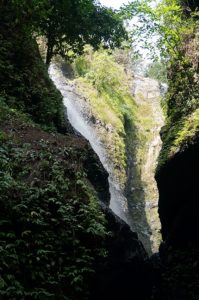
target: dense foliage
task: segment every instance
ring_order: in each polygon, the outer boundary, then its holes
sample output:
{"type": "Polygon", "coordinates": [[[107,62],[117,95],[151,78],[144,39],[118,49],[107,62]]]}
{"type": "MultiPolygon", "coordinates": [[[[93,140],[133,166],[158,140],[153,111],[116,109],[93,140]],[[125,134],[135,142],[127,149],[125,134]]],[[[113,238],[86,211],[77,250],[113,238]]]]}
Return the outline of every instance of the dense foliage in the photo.
{"type": "MultiPolygon", "coordinates": [[[[123,7],[123,17],[129,19],[136,16],[139,21],[132,29],[132,38],[135,44],[139,42],[143,47],[149,49],[152,56],[160,56],[168,61],[168,59],[174,58],[181,58],[182,54],[179,47],[182,45],[184,34],[191,33],[195,24],[193,18],[187,18],[181,0],[161,0],[156,3],[152,0],[141,0],[136,2],[136,6],[133,2],[123,7]]],[[[183,1],[190,12],[189,6],[191,6],[193,10],[190,16],[197,17],[197,5],[191,5],[191,1],[187,1],[183,1]]]]}
{"type": "Polygon", "coordinates": [[[83,146],[81,150],[77,147],[68,145],[66,138],[43,133],[41,130],[28,123],[18,113],[14,112],[1,102],[0,131],[0,234],[0,293],[1,299],[76,299],[86,299],[94,271],[93,262],[98,257],[104,255],[103,242],[105,235],[104,218],[99,209],[94,191],[88,183],[83,167],[84,162],[87,156],[87,149],[83,146]]]}
{"type": "Polygon", "coordinates": [[[58,54],[70,60],[77,54],[82,54],[84,45],[89,44],[96,48],[98,48],[101,43],[108,48],[112,48],[120,46],[123,39],[127,38],[126,32],[123,26],[122,20],[117,13],[110,9],[103,7],[92,0],[83,1],[77,0],[74,1],[63,0],[59,1],[50,1],[50,12],[46,20],[42,21],[41,28],[41,33],[47,37],[47,53],[46,62],[48,65],[53,55],[58,54]]]}
{"type": "Polygon", "coordinates": [[[196,1],[166,0],[162,0],[155,4],[153,1],[147,0],[139,1],[135,9],[134,5],[130,4],[123,8],[123,14],[128,18],[138,13],[139,22],[136,30],[133,30],[133,34],[137,37],[136,42],[140,40],[145,40],[143,46],[149,49],[151,53],[161,59],[161,64],[155,62],[149,67],[147,75],[156,78],[161,78],[166,72],[169,85],[168,93],[166,97],[162,102],[167,115],[166,125],[162,131],[163,142],[164,140],[161,156],[161,162],[165,162],[169,157],[182,147],[186,145],[187,142],[192,140],[198,130],[197,122],[198,116],[198,99],[199,95],[198,86],[198,8],[196,1]]]}
{"type": "Polygon", "coordinates": [[[168,79],[167,78],[167,67],[165,63],[166,62],[157,61],[150,63],[147,67],[145,72],[145,76],[151,78],[158,80],[158,81],[163,83],[167,83],[168,79]]]}
{"type": "Polygon", "coordinates": [[[105,47],[112,48],[120,46],[122,41],[127,38],[127,33],[123,26],[123,22],[119,14],[113,10],[104,7],[94,0],[88,0],[84,1],[78,0],[59,0],[55,1],[49,0],[22,1],[14,0],[9,4],[3,1],[1,4],[2,11],[9,7],[10,11],[12,11],[12,18],[15,24],[21,25],[29,33],[33,32],[45,36],[47,39],[47,44],[46,63],[49,64],[53,56],[58,54],[68,59],[72,59],[77,54],[82,53],[84,45],[87,43],[97,48],[102,43],[105,47]]]}
{"type": "MultiPolygon", "coordinates": [[[[47,64],[54,54],[61,54],[69,59],[82,52],[85,42],[96,48],[102,43],[105,47],[112,48],[119,45],[126,36],[120,15],[110,9],[106,9],[94,1],[67,0],[35,0],[31,1],[21,0],[0,0],[0,175],[0,297],[5,300],[40,299],[64,299],[68,300],[87,299],[94,272],[94,260],[107,254],[102,244],[106,235],[104,218],[97,204],[97,197],[84,171],[84,164],[87,151],[84,147],[67,144],[70,138],[51,135],[41,131],[37,126],[41,124],[51,129],[62,129],[64,120],[61,96],[49,80],[46,69],[42,62],[33,37],[37,35],[45,35],[47,39],[47,64]]],[[[191,132],[192,124],[199,120],[198,105],[198,88],[194,81],[198,71],[193,70],[193,64],[185,58],[184,51],[180,46],[185,34],[193,33],[193,23],[183,18],[183,10],[177,1],[163,0],[153,9],[144,2],[138,11],[143,21],[144,34],[160,34],[159,45],[162,55],[167,58],[173,58],[170,76],[173,80],[170,89],[168,104],[168,129],[165,135],[165,154],[169,153],[168,149],[177,138],[177,147],[184,139],[182,132],[182,123],[186,135],[191,132]],[[176,120],[178,125],[170,127],[176,120]]],[[[75,69],[78,75],[82,77],[79,81],[83,93],[92,99],[96,115],[100,113],[105,124],[111,121],[111,126],[105,128],[113,137],[110,141],[119,176],[126,165],[126,135],[130,130],[134,130],[133,116],[136,108],[130,93],[128,77],[123,68],[118,66],[114,58],[104,51],[96,53],[86,53],[75,61],[75,69]],[[100,106],[101,102],[107,105],[100,106]]],[[[135,6],[131,5],[123,10],[128,16],[135,12],[135,6]]]]}
{"type": "Polygon", "coordinates": [[[120,44],[122,39],[126,37],[126,33],[122,25],[122,21],[114,11],[105,8],[98,5],[93,1],[89,0],[83,3],[82,1],[58,1],[54,2],[49,0],[36,1],[0,1],[0,17],[1,21],[0,28],[0,94],[11,107],[19,109],[31,115],[35,121],[48,127],[55,128],[61,130],[63,127],[63,110],[62,101],[60,95],[52,85],[48,77],[47,71],[42,63],[33,36],[40,34],[47,36],[47,62],[49,63],[53,55],[58,54],[74,57],[75,53],[81,52],[85,43],[88,42],[92,44],[96,47],[103,41],[104,45],[111,48],[120,44]]]}
{"type": "Polygon", "coordinates": [[[21,26],[17,26],[15,22],[11,22],[12,16],[10,9],[0,10],[0,17],[1,21],[0,26],[0,97],[13,109],[18,109],[29,114],[34,121],[52,129],[62,129],[64,125],[64,117],[62,99],[60,94],[53,86],[48,76],[47,71],[41,60],[36,44],[29,35],[21,26]]]}
{"type": "MultiPolygon", "coordinates": [[[[166,162],[168,158],[184,147],[190,142],[193,142],[198,131],[198,99],[199,95],[198,84],[198,56],[197,52],[198,46],[197,10],[193,13],[187,15],[179,0],[164,0],[159,2],[157,6],[153,9],[147,6],[147,13],[152,14],[153,25],[157,24],[155,32],[159,34],[158,44],[166,68],[169,87],[168,92],[165,98],[162,102],[167,115],[166,124],[162,131],[163,145],[161,153],[159,166],[166,162]]],[[[154,31],[149,25],[148,31],[153,33],[154,31]]],[[[192,4],[186,2],[187,7],[192,4]]],[[[160,73],[161,67],[158,73],[156,69],[156,74],[160,73]]],[[[197,7],[192,7],[193,10],[197,7]]]]}
{"type": "MultiPolygon", "coordinates": [[[[164,103],[167,107],[167,114],[166,125],[162,133],[163,142],[164,142],[160,158],[160,165],[164,163],[167,159],[176,153],[176,151],[182,150],[185,147],[190,143],[191,143],[197,138],[199,130],[198,119],[198,115],[199,108],[198,103],[199,95],[199,91],[197,78],[198,70],[194,70],[192,62],[191,61],[191,57],[186,60],[173,60],[170,66],[169,77],[170,83],[168,92],[164,100],[164,103]]],[[[198,44],[198,38],[197,41],[198,44]]]]}

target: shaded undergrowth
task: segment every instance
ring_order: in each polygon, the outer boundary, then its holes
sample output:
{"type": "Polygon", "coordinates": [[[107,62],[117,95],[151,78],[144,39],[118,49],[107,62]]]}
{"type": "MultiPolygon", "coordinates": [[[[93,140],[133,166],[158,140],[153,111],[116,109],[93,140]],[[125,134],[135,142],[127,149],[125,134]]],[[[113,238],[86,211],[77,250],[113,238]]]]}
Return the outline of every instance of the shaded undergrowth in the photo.
{"type": "Polygon", "coordinates": [[[97,201],[97,196],[87,178],[83,166],[87,156],[87,148],[85,142],[52,134],[48,134],[14,116],[10,116],[9,120],[0,121],[0,165],[1,169],[0,176],[0,263],[0,294],[3,299],[68,299],[86,298],[91,280],[94,273],[93,263],[97,257],[105,256],[106,252],[103,246],[103,241],[106,235],[104,216],[100,211],[97,201]]]}

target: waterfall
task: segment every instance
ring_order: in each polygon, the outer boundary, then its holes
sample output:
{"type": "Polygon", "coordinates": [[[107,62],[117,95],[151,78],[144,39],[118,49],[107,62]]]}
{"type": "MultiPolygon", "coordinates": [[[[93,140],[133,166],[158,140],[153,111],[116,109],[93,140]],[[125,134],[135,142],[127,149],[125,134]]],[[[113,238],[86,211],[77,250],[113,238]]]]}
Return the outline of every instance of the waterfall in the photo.
{"type": "Polygon", "coordinates": [[[105,144],[101,141],[102,135],[98,127],[92,121],[92,113],[89,112],[91,106],[87,103],[88,99],[86,99],[77,92],[77,88],[74,83],[65,77],[60,67],[55,64],[51,64],[49,71],[49,75],[63,96],[63,100],[67,110],[68,119],[73,127],[83,136],[87,139],[106,170],[109,174],[109,188],[111,197],[110,206],[114,213],[126,222],[132,230],[137,232],[140,239],[149,253],[157,251],[161,240],[160,229],[160,223],[158,213],[158,191],[154,176],[157,160],[161,146],[161,140],[159,134],[160,130],[164,123],[164,120],[160,103],[161,93],[164,93],[165,88],[160,86],[156,80],[135,76],[132,79],[132,95],[138,108],[137,121],[135,120],[136,127],[139,132],[139,137],[135,143],[136,151],[130,152],[133,156],[127,157],[128,161],[128,172],[125,190],[125,198],[124,191],[115,177],[115,167],[108,152],[105,144]]]}
{"type": "Polygon", "coordinates": [[[63,97],[64,104],[67,110],[68,119],[73,127],[83,136],[88,140],[91,146],[99,158],[104,167],[109,174],[109,187],[111,198],[110,203],[110,207],[116,215],[117,215],[126,222],[128,222],[127,200],[123,195],[118,183],[114,180],[113,171],[113,165],[107,157],[106,149],[105,148],[93,127],[93,125],[84,113],[79,101],[81,96],[76,93],[74,85],[70,84],[58,66],[52,63],[49,68],[49,74],[54,83],[58,89],[61,93],[63,97]]]}

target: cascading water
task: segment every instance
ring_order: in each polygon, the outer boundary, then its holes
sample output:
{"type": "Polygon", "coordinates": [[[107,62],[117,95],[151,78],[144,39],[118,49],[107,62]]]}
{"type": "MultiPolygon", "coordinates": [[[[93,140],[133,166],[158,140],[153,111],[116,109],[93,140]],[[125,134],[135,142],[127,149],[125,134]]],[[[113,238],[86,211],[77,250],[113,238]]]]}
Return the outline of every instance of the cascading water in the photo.
{"type": "Polygon", "coordinates": [[[110,204],[110,208],[123,220],[128,223],[127,199],[123,195],[118,183],[114,180],[113,173],[113,167],[112,163],[108,160],[106,151],[104,146],[101,142],[94,129],[92,124],[84,114],[80,105],[80,101],[78,100],[82,97],[75,92],[75,87],[69,83],[62,73],[59,67],[52,63],[49,68],[49,74],[54,83],[61,93],[63,97],[64,103],[67,109],[68,118],[72,126],[79,132],[89,141],[91,146],[95,152],[98,156],[104,167],[109,174],[109,187],[111,198],[110,204]]]}

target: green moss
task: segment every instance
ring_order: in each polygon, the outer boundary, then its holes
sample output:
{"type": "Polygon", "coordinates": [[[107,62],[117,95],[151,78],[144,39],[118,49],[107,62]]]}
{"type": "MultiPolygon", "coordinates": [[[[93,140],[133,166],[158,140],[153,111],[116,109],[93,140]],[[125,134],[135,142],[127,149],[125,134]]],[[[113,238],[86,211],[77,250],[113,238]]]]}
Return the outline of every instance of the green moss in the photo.
{"type": "Polygon", "coordinates": [[[192,141],[198,133],[199,129],[199,109],[196,109],[194,112],[182,121],[181,129],[177,134],[174,142],[173,149],[170,151],[176,151],[176,148],[180,146],[178,145],[185,145],[185,143],[189,143],[192,142],[192,141]]]}
{"type": "Polygon", "coordinates": [[[190,57],[189,59],[185,56],[180,60],[176,60],[171,63],[170,70],[170,79],[169,90],[163,105],[167,108],[167,114],[166,125],[163,131],[163,145],[159,160],[159,164],[158,169],[160,169],[166,162],[169,159],[178,152],[183,150],[187,145],[194,142],[198,134],[199,123],[199,90],[197,80],[197,73],[194,69],[190,57]]]}
{"type": "Polygon", "coordinates": [[[169,128],[169,132],[166,137],[161,154],[159,163],[159,167],[160,167],[169,159],[174,156],[177,152],[181,151],[190,144],[194,142],[198,135],[199,129],[199,109],[197,109],[189,115],[180,120],[175,124],[169,128]]]}

